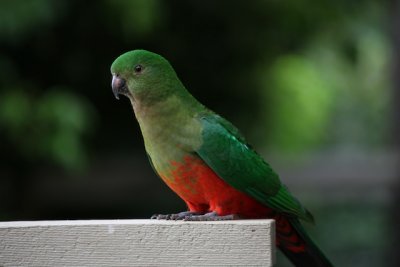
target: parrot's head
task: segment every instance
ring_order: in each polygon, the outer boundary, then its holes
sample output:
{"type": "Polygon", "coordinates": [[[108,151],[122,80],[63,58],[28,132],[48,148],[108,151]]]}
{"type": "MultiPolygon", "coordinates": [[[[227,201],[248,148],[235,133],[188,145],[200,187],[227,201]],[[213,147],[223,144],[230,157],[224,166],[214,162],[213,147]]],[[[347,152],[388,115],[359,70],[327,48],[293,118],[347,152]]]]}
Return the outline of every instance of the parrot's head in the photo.
{"type": "Polygon", "coordinates": [[[160,55],[144,50],[134,50],[125,53],[120,56],[113,62],[111,67],[112,79],[112,90],[116,98],[119,99],[119,95],[125,95],[132,101],[136,101],[150,103],[166,97],[171,94],[173,94],[177,86],[172,85],[181,84],[175,72],[169,62],[160,55]]]}

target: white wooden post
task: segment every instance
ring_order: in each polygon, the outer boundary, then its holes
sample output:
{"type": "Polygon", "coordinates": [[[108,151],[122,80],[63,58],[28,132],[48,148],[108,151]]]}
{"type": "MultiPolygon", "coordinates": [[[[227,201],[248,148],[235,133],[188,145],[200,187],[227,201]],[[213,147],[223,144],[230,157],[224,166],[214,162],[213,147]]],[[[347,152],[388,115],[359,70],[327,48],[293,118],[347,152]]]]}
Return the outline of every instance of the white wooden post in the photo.
{"type": "Polygon", "coordinates": [[[205,222],[193,222],[150,220],[76,220],[74,221],[40,221],[18,222],[0,222],[0,266],[38,266],[43,267],[52,266],[188,266],[272,266],[275,260],[275,233],[273,220],[244,220],[205,222]]]}

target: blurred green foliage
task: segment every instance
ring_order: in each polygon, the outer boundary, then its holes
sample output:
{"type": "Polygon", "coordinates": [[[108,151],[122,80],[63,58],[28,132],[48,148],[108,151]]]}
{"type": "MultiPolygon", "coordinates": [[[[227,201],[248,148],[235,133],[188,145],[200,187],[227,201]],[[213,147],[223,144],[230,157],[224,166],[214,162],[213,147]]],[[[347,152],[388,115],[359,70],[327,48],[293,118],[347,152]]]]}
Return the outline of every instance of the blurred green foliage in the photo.
{"type": "Polygon", "coordinates": [[[48,90],[44,95],[39,98],[32,97],[29,93],[20,89],[14,89],[0,95],[0,126],[5,136],[5,141],[12,144],[13,148],[22,156],[30,160],[36,159],[51,160],[69,169],[78,169],[85,166],[87,159],[87,153],[84,147],[82,138],[89,130],[93,128],[95,121],[95,113],[91,104],[83,98],[70,93],[69,88],[56,87],[48,90]]]}
{"type": "Polygon", "coordinates": [[[330,124],[329,118],[332,116],[334,97],[334,91],[330,84],[325,81],[320,75],[320,71],[313,62],[306,57],[302,56],[290,55],[278,59],[272,66],[268,86],[273,88],[278,92],[269,97],[273,106],[269,118],[266,124],[270,142],[269,147],[281,150],[290,151],[303,151],[320,145],[326,137],[326,132],[330,124]]]}
{"type": "Polygon", "coordinates": [[[0,2],[0,39],[4,42],[16,43],[21,42],[37,32],[37,30],[48,25],[58,18],[62,9],[58,1],[46,0],[28,0],[20,1],[4,0],[0,2]]]}
{"type": "Polygon", "coordinates": [[[347,17],[326,29],[315,33],[313,37],[295,54],[279,56],[272,64],[268,64],[264,76],[260,75],[262,87],[269,89],[265,93],[265,102],[272,106],[265,110],[268,139],[268,147],[290,153],[297,152],[306,152],[333,147],[350,147],[367,150],[373,148],[387,147],[390,121],[390,94],[391,90],[390,75],[391,45],[383,18],[385,14],[381,7],[374,4],[361,6],[356,17],[347,17]]]}
{"type": "Polygon", "coordinates": [[[138,38],[149,38],[150,35],[158,30],[160,25],[163,21],[165,15],[163,5],[163,1],[157,0],[138,0],[134,1],[118,0],[106,0],[104,6],[105,12],[110,20],[117,20],[117,24],[124,35],[124,38],[128,40],[133,41],[138,38]]]}

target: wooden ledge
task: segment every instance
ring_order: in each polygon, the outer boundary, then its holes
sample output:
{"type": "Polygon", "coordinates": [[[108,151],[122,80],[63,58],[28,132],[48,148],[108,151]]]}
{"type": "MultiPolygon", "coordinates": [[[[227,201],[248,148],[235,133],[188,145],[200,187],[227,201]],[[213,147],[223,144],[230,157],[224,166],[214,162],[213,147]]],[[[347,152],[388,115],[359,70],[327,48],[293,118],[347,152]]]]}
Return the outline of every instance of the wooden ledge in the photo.
{"type": "Polygon", "coordinates": [[[272,266],[275,260],[275,232],[273,220],[249,220],[197,222],[147,220],[72,220],[70,221],[32,221],[0,222],[0,266],[138,266],[268,266],[272,266]]]}

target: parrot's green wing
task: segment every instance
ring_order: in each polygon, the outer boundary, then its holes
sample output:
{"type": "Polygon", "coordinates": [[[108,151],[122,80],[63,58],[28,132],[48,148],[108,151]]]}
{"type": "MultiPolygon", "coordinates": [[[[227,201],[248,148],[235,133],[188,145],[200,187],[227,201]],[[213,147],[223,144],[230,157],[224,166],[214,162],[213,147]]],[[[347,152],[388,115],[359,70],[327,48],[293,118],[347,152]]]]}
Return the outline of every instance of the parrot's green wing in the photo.
{"type": "Polygon", "coordinates": [[[313,216],[301,205],[299,201],[292,196],[285,186],[281,184],[278,176],[266,162],[247,144],[242,136],[237,129],[230,123],[218,115],[208,114],[199,117],[202,127],[202,144],[195,152],[226,182],[235,188],[247,194],[262,203],[280,212],[303,219],[307,221],[313,222],[313,216]]]}

